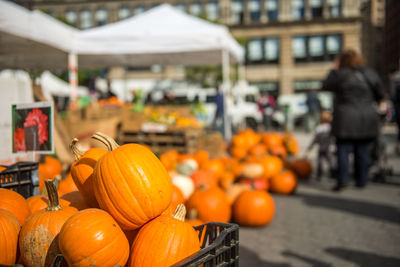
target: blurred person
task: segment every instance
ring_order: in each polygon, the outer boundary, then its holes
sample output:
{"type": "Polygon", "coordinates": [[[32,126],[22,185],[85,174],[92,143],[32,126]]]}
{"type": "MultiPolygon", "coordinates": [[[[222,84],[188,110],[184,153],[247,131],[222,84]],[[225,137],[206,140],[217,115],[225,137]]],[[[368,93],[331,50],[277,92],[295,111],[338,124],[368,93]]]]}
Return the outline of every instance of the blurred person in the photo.
{"type": "Polygon", "coordinates": [[[306,94],[306,105],[308,109],[308,111],[305,117],[305,131],[308,132],[313,131],[316,126],[318,123],[320,117],[321,109],[321,104],[316,92],[314,90],[310,91],[306,94]]]}
{"type": "Polygon", "coordinates": [[[338,61],[335,61],[335,66],[326,79],[323,84],[323,89],[333,92],[334,96],[332,130],[332,134],[336,138],[337,152],[337,183],[331,190],[339,191],[348,184],[349,178],[349,157],[350,153],[354,152],[354,174],[356,182],[356,186],[361,188],[366,185],[368,177],[368,166],[370,159],[370,146],[379,134],[379,116],[377,112],[376,106],[383,98],[383,88],[381,80],[375,71],[364,66],[364,58],[353,50],[345,50],[340,56],[338,61]]]}
{"type": "Polygon", "coordinates": [[[395,113],[395,120],[397,125],[397,129],[398,131],[397,136],[396,153],[400,155],[400,72],[398,69],[394,68],[389,72],[390,91],[392,100],[395,113]]]}
{"type": "Polygon", "coordinates": [[[322,111],[320,118],[320,122],[315,129],[314,137],[313,137],[312,141],[308,147],[307,152],[310,152],[315,145],[319,146],[318,147],[317,168],[317,177],[316,175],[317,180],[321,180],[323,173],[323,161],[327,162],[329,173],[332,174],[333,168],[332,161],[332,157],[330,149],[332,142],[331,127],[332,115],[326,111],[322,111]]]}
{"type": "Polygon", "coordinates": [[[221,132],[221,133],[224,137],[225,122],[224,115],[224,96],[219,86],[217,84],[216,89],[216,94],[215,99],[216,109],[214,118],[212,124],[212,128],[215,129],[216,129],[221,132]]]}

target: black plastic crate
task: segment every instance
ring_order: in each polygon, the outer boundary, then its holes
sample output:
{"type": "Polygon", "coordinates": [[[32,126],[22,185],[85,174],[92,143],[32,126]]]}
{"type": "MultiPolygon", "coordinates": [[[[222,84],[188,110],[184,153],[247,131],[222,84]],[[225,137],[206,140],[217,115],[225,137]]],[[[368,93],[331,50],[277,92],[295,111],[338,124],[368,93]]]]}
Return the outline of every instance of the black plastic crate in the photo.
{"type": "Polygon", "coordinates": [[[14,164],[9,166],[3,166],[7,168],[0,172],[0,188],[10,189],[17,192],[26,198],[32,196],[36,191],[38,187],[39,183],[39,176],[38,167],[39,163],[35,162],[18,162],[14,164]]]}
{"type": "MultiPolygon", "coordinates": [[[[201,250],[195,254],[180,261],[171,267],[195,267],[199,266],[210,267],[239,267],[239,226],[235,224],[212,222],[195,227],[196,231],[198,232],[201,245],[201,250]]],[[[58,255],[54,261],[52,267],[60,267],[63,261],[63,255],[58,255]]]]}

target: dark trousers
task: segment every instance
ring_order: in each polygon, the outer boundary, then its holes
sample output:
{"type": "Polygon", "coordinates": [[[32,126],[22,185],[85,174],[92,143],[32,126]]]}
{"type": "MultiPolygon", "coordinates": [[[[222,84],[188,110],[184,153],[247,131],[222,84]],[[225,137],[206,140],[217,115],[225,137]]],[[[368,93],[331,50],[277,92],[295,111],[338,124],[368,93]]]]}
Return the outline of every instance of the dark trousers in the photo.
{"type": "Polygon", "coordinates": [[[319,180],[323,174],[323,162],[325,161],[327,163],[329,172],[330,174],[332,170],[332,160],[330,151],[326,151],[322,150],[320,151],[318,151],[317,168],[317,179],[319,180]]]}
{"type": "Polygon", "coordinates": [[[337,160],[338,172],[337,181],[338,185],[346,185],[349,181],[349,155],[354,152],[354,174],[356,182],[356,186],[362,187],[367,183],[368,175],[368,166],[370,158],[370,152],[369,147],[373,140],[370,139],[366,140],[359,140],[337,139],[337,160]]]}

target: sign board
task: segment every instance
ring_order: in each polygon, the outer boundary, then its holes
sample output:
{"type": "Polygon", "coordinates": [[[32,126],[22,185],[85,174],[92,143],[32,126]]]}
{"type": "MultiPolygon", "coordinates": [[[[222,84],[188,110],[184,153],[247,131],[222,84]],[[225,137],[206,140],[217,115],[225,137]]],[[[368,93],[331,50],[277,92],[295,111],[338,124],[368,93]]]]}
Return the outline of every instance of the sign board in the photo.
{"type": "Polygon", "coordinates": [[[54,154],[54,125],[53,102],[34,102],[36,103],[22,104],[16,104],[12,105],[12,153],[33,152],[41,154],[54,154]]]}

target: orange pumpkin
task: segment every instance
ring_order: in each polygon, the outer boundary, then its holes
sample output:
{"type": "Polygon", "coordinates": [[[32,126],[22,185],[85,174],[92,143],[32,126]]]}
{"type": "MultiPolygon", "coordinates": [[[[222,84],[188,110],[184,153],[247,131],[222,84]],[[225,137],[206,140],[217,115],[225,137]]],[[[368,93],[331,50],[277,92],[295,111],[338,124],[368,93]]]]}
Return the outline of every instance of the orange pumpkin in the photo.
{"type": "Polygon", "coordinates": [[[260,157],[266,154],[267,150],[267,146],[264,144],[261,143],[257,144],[253,147],[250,150],[250,155],[254,156],[255,157],[260,157]]]}
{"type": "Polygon", "coordinates": [[[58,187],[58,192],[59,196],[63,196],[63,195],[74,191],[78,191],[78,189],[70,173],[69,172],[66,178],[61,180],[58,187]]]}
{"type": "Polygon", "coordinates": [[[212,187],[217,186],[217,181],[214,176],[214,173],[209,170],[198,170],[193,173],[190,176],[194,183],[195,187],[196,188],[202,185],[206,187],[212,187]]]}
{"type": "Polygon", "coordinates": [[[222,176],[225,170],[225,167],[221,160],[217,159],[213,159],[208,161],[203,164],[202,169],[205,170],[211,171],[214,175],[215,178],[218,179],[222,176]]]}
{"type": "Polygon", "coordinates": [[[67,203],[69,207],[70,206],[73,207],[79,210],[90,208],[86,203],[82,195],[79,191],[74,191],[70,192],[61,196],[60,201],[61,204],[61,201],[67,203]]]}
{"type": "Polygon", "coordinates": [[[62,170],[62,166],[60,162],[55,158],[51,156],[45,156],[44,161],[44,162],[39,164],[39,187],[40,191],[43,189],[44,185],[44,181],[47,179],[54,179],[57,175],[61,175],[62,170]]]}
{"type": "Polygon", "coordinates": [[[262,136],[262,142],[270,149],[277,146],[281,146],[283,145],[283,141],[281,135],[277,133],[264,133],[262,136]]]}
{"type": "Polygon", "coordinates": [[[281,145],[282,146],[275,146],[270,148],[269,150],[272,155],[275,155],[280,157],[284,159],[285,157],[286,159],[287,153],[285,147],[281,145]]]}
{"type": "Polygon", "coordinates": [[[271,191],[276,193],[283,194],[290,194],[294,192],[297,186],[297,179],[294,174],[293,172],[287,170],[283,172],[282,173],[275,176],[270,179],[270,185],[271,191]]]}
{"type": "Polygon", "coordinates": [[[17,252],[18,242],[18,238],[20,230],[20,225],[16,217],[10,212],[4,209],[0,209],[0,252],[1,250],[0,257],[0,265],[12,265],[16,263],[17,252]]]}
{"type": "Polygon", "coordinates": [[[279,157],[275,156],[264,156],[259,159],[259,163],[263,166],[264,172],[262,176],[267,179],[277,175],[281,172],[283,167],[283,163],[281,159],[279,157]]]}
{"type": "Polygon", "coordinates": [[[222,189],[227,190],[231,184],[235,181],[235,177],[232,172],[225,172],[221,177],[219,181],[219,184],[222,189]]]}
{"type": "Polygon", "coordinates": [[[62,226],[68,218],[75,214],[78,210],[72,207],[68,207],[62,208],[59,206],[57,190],[54,184],[51,180],[46,180],[45,183],[49,198],[49,205],[46,209],[35,213],[27,219],[21,230],[19,240],[20,253],[22,261],[29,266],[44,266],[47,253],[50,246],[56,236],[60,231],[62,226]]]}
{"type": "Polygon", "coordinates": [[[178,160],[179,153],[178,152],[174,150],[171,150],[167,152],[162,154],[161,153],[160,160],[161,162],[167,170],[173,170],[176,168],[178,160]]]}
{"type": "Polygon", "coordinates": [[[78,150],[77,145],[78,139],[74,138],[71,143],[70,147],[74,155],[76,160],[71,166],[70,172],[75,184],[81,193],[85,201],[89,207],[98,207],[98,204],[94,194],[93,187],[93,174],[94,168],[97,162],[107,151],[103,149],[97,148],[92,148],[85,152],[78,150]]]}
{"type": "Polygon", "coordinates": [[[210,156],[208,151],[204,150],[201,150],[197,151],[194,155],[195,160],[196,160],[198,164],[198,166],[200,166],[201,167],[203,163],[207,162],[209,160],[210,156]]]}
{"type": "Polygon", "coordinates": [[[275,207],[273,199],[270,194],[269,194],[263,190],[248,190],[241,193],[236,200],[233,205],[233,215],[234,221],[243,226],[258,227],[263,226],[271,222],[274,216],[275,212],[275,207]]]}
{"type": "MultiPolygon", "coordinates": [[[[33,214],[41,210],[43,210],[47,208],[49,204],[49,202],[48,198],[44,196],[39,195],[37,196],[32,196],[26,199],[27,202],[30,210],[31,212],[31,214],[33,214]]],[[[62,199],[59,199],[59,203],[61,207],[66,207],[70,205],[71,204],[67,201],[62,199]]]]}
{"type": "Polygon", "coordinates": [[[4,209],[7,210],[13,214],[17,219],[20,225],[22,226],[27,218],[31,213],[27,202],[24,197],[19,194],[18,193],[11,190],[0,188],[0,209],[4,209]]]}
{"type": "Polygon", "coordinates": [[[299,146],[298,142],[294,136],[294,135],[289,133],[285,135],[283,140],[284,144],[285,147],[288,153],[288,154],[292,155],[296,155],[299,151],[299,146]]]}
{"type": "Polygon", "coordinates": [[[247,154],[247,150],[239,146],[234,146],[232,147],[231,147],[230,151],[232,156],[239,160],[245,158],[247,154]]]}
{"type": "Polygon", "coordinates": [[[96,198],[101,208],[110,213],[118,222],[124,230],[133,230],[140,227],[145,223],[158,216],[167,209],[171,202],[173,189],[171,179],[168,173],[158,158],[149,150],[138,144],[129,144],[118,146],[113,139],[101,133],[97,133],[92,137],[108,145],[110,152],[106,153],[97,163],[94,172],[93,186],[96,198]]]}
{"type": "Polygon", "coordinates": [[[130,256],[129,265],[131,267],[165,267],[170,266],[187,257],[199,251],[200,247],[198,236],[196,232],[191,225],[185,222],[186,209],[184,205],[179,205],[173,215],[162,215],[151,221],[142,227],[139,231],[132,245],[130,256]]]}
{"type": "Polygon", "coordinates": [[[173,191],[171,204],[169,206],[162,214],[167,214],[172,215],[176,209],[176,207],[180,204],[186,203],[185,202],[185,198],[180,188],[173,184],[173,191]]]}
{"type": "Polygon", "coordinates": [[[218,187],[207,188],[201,187],[197,189],[187,201],[187,206],[189,213],[192,209],[196,209],[198,214],[198,218],[202,221],[206,223],[211,222],[224,222],[226,223],[230,221],[231,214],[231,210],[230,205],[228,198],[224,192],[218,187]]]}
{"type": "Polygon", "coordinates": [[[194,227],[204,224],[204,222],[198,219],[197,212],[195,209],[191,209],[187,217],[186,222],[193,226],[194,227]]]}
{"type": "Polygon", "coordinates": [[[106,212],[102,210],[90,208],[79,212],[68,219],[64,224],[59,234],[59,246],[61,252],[69,266],[81,267],[92,266],[110,266],[119,265],[124,266],[128,259],[129,255],[129,244],[127,238],[115,220],[106,212]]]}

